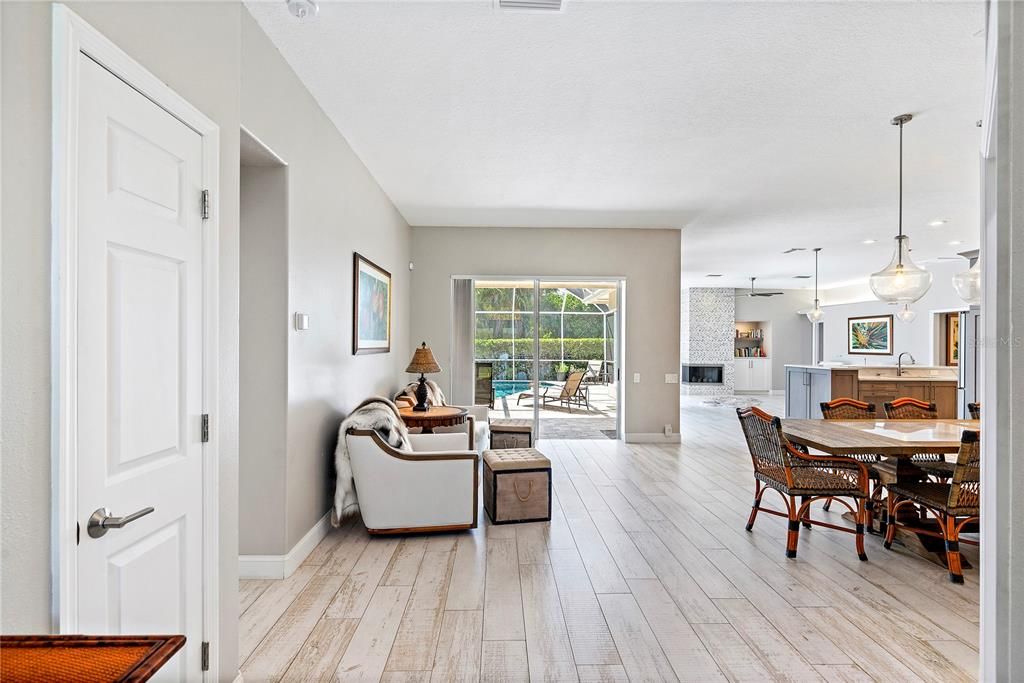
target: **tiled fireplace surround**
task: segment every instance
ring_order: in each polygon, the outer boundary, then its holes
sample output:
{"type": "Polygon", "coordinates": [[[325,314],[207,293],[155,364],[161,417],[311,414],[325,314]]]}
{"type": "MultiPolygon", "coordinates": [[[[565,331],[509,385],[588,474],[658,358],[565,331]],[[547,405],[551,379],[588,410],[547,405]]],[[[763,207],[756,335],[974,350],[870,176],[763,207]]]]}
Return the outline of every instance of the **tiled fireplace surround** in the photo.
{"type": "Polygon", "coordinates": [[[722,384],[681,384],[681,392],[686,395],[730,395],[734,390],[735,288],[684,288],[681,293],[681,364],[686,365],[722,365],[722,384]]]}

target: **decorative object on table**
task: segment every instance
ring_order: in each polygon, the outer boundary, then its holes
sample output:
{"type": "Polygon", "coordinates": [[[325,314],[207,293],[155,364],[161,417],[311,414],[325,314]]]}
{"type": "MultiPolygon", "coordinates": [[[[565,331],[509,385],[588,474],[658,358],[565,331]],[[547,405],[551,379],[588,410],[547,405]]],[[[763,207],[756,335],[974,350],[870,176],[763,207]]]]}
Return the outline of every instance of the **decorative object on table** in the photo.
{"type": "Polygon", "coordinates": [[[7,683],[36,683],[40,681],[100,681],[140,683],[149,679],[184,646],[186,639],[183,635],[119,635],[97,636],[75,635],[28,635],[24,636],[0,636],[0,679],[7,683]]]}
{"type": "Polygon", "coordinates": [[[865,316],[848,318],[848,354],[876,355],[893,355],[893,315],[884,316],[865,316]]]}
{"type": "Polygon", "coordinates": [[[346,435],[349,430],[374,430],[391,446],[397,449],[409,449],[409,433],[396,405],[388,399],[381,397],[371,397],[358,405],[341,423],[335,453],[336,483],[331,519],[332,526],[338,527],[342,521],[359,510],[350,458],[347,446],[346,435]]]}
{"type": "Polygon", "coordinates": [[[391,274],[359,254],[355,252],[353,270],[353,354],[386,353],[390,351],[391,321],[391,274]]]}
{"type": "Polygon", "coordinates": [[[916,533],[941,538],[945,542],[946,560],[950,581],[962,584],[964,580],[959,545],[960,541],[978,546],[978,541],[960,538],[960,533],[969,523],[978,523],[980,508],[980,464],[981,457],[979,432],[967,430],[962,433],[960,448],[950,484],[927,482],[892,483],[888,485],[887,513],[890,521],[883,546],[890,550],[898,528],[905,528],[896,512],[907,506],[924,508],[933,515],[938,531],[913,527],[916,533]]]}
{"type": "Polygon", "coordinates": [[[484,452],[484,477],[483,486],[485,510],[494,524],[503,524],[540,521],[549,521],[551,517],[551,461],[538,450],[532,448],[520,449],[488,450],[484,452]]]}
{"type": "Polygon", "coordinates": [[[533,421],[528,419],[504,418],[494,418],[489,420],[491,447],[493,450],[533,448],[533,421]]]}
{"type": "Polygon", "coordinates": [[[819,253],[823,248],[817,247],[813,249],[815,258],[815,269],[814,282],[815,289],[814,308],[806,314],[809,321],[815,323],[820,322],[824,317],[824,313],[820,306],[820,302],[818,292],[818,271],[819,253]]]}
{"type": "Polygon", "coordinates": [[[864,530],[867,517],[866,504],[869,499],[869,474],[865,464],[849,457],[810,455],[799,450],[783,435],[781,420],[755,407],[736,410],[752,460],[755,480],[755,495],[746,530],[751,531],[759,511],[787,518],[789,522],[786,550],[787,558],[796,558],[801,522],[804,526],[817,525],[855,534],[855,545],[860,561],[868,560],[864,548],[864,530]],[[856,530],[813,520],[810,516],[810,506],[816,500],[837,500],[855,514],[856,530]],[[786,499],[788,513],[761,507],[762,496],[769,489],[775,489],[786,499]]]}
{"type": "Polygon", "coordinates": [[[471,435],[464,432],[439,434],[409,434],[409,447],[399,449],[386,442],[376,430],[351,429],[344,435],[350,455],[353,475],[358,489],[361,517],[369,534],[400,534],[430,532],[448,532],[475,528],[478,524],[479,456],[471,447],[471,435]]]}
{"type": "Polygon", "coordinates": [[[418,386],[414,394],[417,400],[413,410],[422,412],[428,409],[427,403],[429,394],[424,373],[438,373],[442,370],[434,358],[432,353],[424,341],[416,350],[406,370],[407,373],[420,374],[418,386]]]}
{"type": "MultiPolygon", "coordinates": [[[[432,380],[426,379],[424,383],[427,391],[426,402],[427,406],[441,406],[448,405],[446,397],[439,385],[432,380]]],[[[410,407],[415,406],[418,401],[417,392],[420,385],[418,380],[408,384],[395,398],[397,404],[401,398],[406,398],[410,399],[410,407]]]]}
{"type": "Polygon", "coordinates": [[[868,282],[877,299],[891,303],[908,305],[917,301],[929,290],[932,282],[932,273],[914,264],[911,258],[911,250],[908,236],[903,233],[903,126],[913,118],[911,114],[901,114],[891,120],[892,125],[899,126],[899,189],[898,230],[892,260],[885,268],[871,275],[868,282]]]}
{"type": "Polygon", "coordinates": [[[960,314],[957,312],[945,313],[946,342],[945,347],[945,362],[947,366],[959,366],[959,336],[960,338],[959,326],[960,314]]]}
{"type": "Polygon", "coordinates": [[[417,410],[413,407],[399,406],[399,415],[405,422],[408,428],[420,428],[424,434],[431,434],[435,428],[446,427],[451,427],[464,424],[469,419],[467,408],[456,406],[431,406],[425,411],[417,410]]]}

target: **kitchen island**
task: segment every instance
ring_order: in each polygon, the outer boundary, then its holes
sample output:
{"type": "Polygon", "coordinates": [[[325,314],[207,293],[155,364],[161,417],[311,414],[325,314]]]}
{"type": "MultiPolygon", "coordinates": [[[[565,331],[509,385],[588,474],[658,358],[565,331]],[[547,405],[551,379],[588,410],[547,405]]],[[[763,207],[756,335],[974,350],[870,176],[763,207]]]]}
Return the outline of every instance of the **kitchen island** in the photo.
{"type": "Polygon", "coordinates": [[[935,403],[939,418],[957,418],[957,368],[948,366],[927,366],[911,365],[903,367],[901,372],[894,366],[837,365],[833,366],[801,365],[786,365],[786,418],[822,418],[820,403],[844,396],[875,404],[878,417],[884,417],[884,403],[900,397],[911,397],[935,403]]]}

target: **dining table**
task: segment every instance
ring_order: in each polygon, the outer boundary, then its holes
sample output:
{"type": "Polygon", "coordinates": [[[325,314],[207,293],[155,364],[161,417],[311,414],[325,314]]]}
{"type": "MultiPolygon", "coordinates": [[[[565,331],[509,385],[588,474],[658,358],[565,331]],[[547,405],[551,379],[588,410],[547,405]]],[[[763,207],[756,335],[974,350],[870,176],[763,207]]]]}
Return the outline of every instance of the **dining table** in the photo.
{"type": "MultiPolygon", "coordinates": [[[[871,419],[857,420],[784,419],[782,423],[783,435],[792,442],[830,455],[845,456],[873,454],[879,456],[879,463],[874,467],[883,485],[911,481],[919,481],[925,473],[910,460],[915,454],[954,454],[959,451],[961,436],[965,430],[980,430],[980,421],[968,419],[939,419],[907,420],[871,419]]],[[[943,542],[929,535],[915,532],[914,528],[932,530],[938,525],[912,508],[905,508],[900,512],[899,521],[908,528],[898,527],[895,538],[907,548],[924,557],[944,565],[946,556],[943,542]]],[[[875,515],[875,533],[885,533],[882,515],[875,515]]],[[[966,532],[976,531],[976,524],[965,528],[966,532]]]]}

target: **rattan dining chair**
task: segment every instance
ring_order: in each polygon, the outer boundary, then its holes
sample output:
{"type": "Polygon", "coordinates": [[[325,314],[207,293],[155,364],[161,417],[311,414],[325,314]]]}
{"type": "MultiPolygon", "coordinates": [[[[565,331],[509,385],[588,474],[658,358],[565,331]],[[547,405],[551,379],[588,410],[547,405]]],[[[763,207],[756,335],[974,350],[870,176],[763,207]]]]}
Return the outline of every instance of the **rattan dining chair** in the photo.
{"type": "MultiPolygon", "coordinates": [[[[852,398],[842,397],[826,402],[821,402],[820,407],[824,420],[857,420],[876,419],[876,404],[863,402],[852,398]]],[[[878,464],[880,457],[876,454],[853,454],[849,456],[867,465],[871,486],[871,495],[866,502],[867,528],[872,529],[875,504],[881,502],[881,496],[884,489],[880,484],[879,472],[873,467],[878,464]]],[[[826,500],[823,507],[826,511],[830,509],[831,500],[826,500]]]]}
{"type": "MultiPolygon", "coordinates": [[[[898,520],[896,513],[904,506],[916,505],[928,511],[934,516],[941,533],[916,526],[912,528],[914,532],[938,537],[944,539],[950,580],[955,583],[964,583],[959,547],[961,530],[969,523],[979,521],[980,489],[980,443],[979,432],[967,430],[962,433],[960,448],[950,484],[930,481],[887,484],[889,493],[887,505],[889,521],[884,544],[886,550],[891,548],[897,528],[904,527],[898,520]]],[[[978,541],[963,539],[964,543],[978,545],[978,541]]]]}
{"type": "MultiPolygon", "coordinates": [[[[883,404],[887,419],[898,420],[904,419],[913,420],[938,419],[938,414],[935,403],[924,401],[910,397],[903,397],[883,404]]],[[[944,454],[932,453],[919,453],[911,456],[911,462],[928,474],[943,480],[947,480],[953,475],[954,463],[946,462],[944,454]]]]}
{"type": "Polygon", "coordinates": [[[759,511],[788,518],[786,557],[796,558],[801,522],[855,534],[858,557],[862,560],[868,560],[864,548],[864,535],[866,515],[865,505],[869,497],[869,474],[865,464],[849,457],[809,455],[795,448],[783,434],[781,420],[755,407],[736,409],[752,460],[755,483],[755,496],[745,530],[751,531],[759,511]],[[855,529],[811,519],[809,508],[812,501],[831,498],[838,501],[854,514],[856,522],[855,529]],[[769,489],[777,490],[785,500],[787,512],[782,512],[761,506],[763,494],[769,489]],[[852,499],[852,505],[845,498],[852,499]]]}
{"type": "Polygon", "coordinates": [[[981,404],[976,402],[972,402],[967,404],[967,408],[970,415],[971,419],[977,420],[981,420],[981,404]]]}

